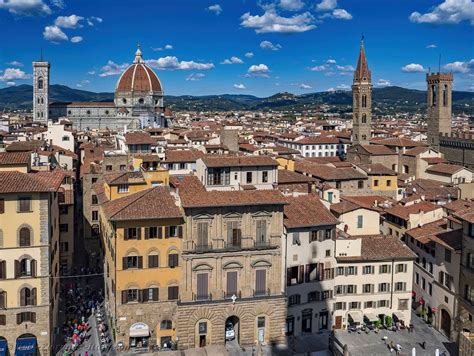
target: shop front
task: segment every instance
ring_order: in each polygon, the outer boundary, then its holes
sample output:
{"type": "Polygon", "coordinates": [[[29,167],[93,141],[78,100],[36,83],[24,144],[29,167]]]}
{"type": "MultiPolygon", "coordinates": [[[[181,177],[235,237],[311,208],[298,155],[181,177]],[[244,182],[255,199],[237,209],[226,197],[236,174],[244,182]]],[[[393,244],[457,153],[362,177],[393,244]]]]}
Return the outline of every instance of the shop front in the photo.
{"type": "Polygon", "coordinates": [[[132,324],[129,330],[129,342],[130,348],[146,348],[149,344],[150,332],[149,328],[147,324],[140,322],[132,324]]]}
{"type": "Polygon", "coordinates": [[[37,340],[35,336],[31,335],[27,334],[29,335],[23,335],[16,339],[15,356],[36,356],[37,354],[37,340]]]}

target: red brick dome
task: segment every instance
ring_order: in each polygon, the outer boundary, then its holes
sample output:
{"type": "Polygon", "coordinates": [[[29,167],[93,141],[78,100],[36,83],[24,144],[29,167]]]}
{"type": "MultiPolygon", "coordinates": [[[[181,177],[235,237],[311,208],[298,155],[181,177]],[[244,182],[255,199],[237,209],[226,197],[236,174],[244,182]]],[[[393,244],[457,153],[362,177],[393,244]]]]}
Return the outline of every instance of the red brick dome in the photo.
{"type": "Polygon", "coordinates": [[[123,72],[117,83],[116,92],[148,92],[152,91],[157,92],[162,92],[162,88],[161,83],[158,77],[150,67],[144,63],[140,49],[138,49],[136,53],[134,62],[123,72]]]}

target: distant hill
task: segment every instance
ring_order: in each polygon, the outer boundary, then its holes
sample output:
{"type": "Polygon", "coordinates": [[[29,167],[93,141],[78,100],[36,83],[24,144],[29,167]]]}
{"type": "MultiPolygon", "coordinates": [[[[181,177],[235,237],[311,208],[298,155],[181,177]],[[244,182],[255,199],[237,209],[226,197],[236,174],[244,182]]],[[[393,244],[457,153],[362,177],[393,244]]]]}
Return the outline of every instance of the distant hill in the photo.
{"type": "MultiPolygon", "coordinates": [[[[297,95],[285,92],[276,94],[266,98],[261,98],[250,95],[236,95],[232,94],[197,96],[184,95],[180,96],[165,96],[165,103],[174,110],[220,111],[235,110],[258,110],[299,111],[317,108],[322,105],[328,105],[332,112],[349,112],[352,104],[352,96],[350,91],[334,91],[332,92],[320,92],[297,95]]],[[[426,92],[424,91],[393,86],[373,89],[373,112],[383,114],[401,112],[415,112],[424,113],[426,108],[426,92]]],[[[98,93],[70,88],[62,85],[51,85],[50,90],[50,102],[59,101],[113,101],[113,93],[98,93]]],[[[17,109],[32,109],[32,85],[21,85],[0,89],[0,108],[17,109]]],[[[463,112],[474,116],[474,92],[453,91],[453,110],[458,113],[463,112]]]]}

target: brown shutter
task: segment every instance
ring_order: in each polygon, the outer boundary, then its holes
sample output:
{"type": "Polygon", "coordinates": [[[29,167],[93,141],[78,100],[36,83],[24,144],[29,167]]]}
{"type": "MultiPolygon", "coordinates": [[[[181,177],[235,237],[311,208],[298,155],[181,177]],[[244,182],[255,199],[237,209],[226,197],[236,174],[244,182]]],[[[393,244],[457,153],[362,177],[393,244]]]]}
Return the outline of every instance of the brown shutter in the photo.
{"type": "Polygon", "coordinates": [[[15,260],[14,263],[14,274],[15,278],[18,278],[19,276],[20,266],[20,262],[17,260],[15,260]]]}
{"type": "Polygon", "coordinates": [[[17,324],[21,324],[22,322],[22,315],[23,314],[19,313],[16,315],[17,323],[17,324]]]}
{"type": "Polygon", "coordinates": [[[32,277],[36,277],[37,263],[37,261],[33,259],[31,262],[31,271],[32,277]]]}
{"type": "Polygon", "coordinates": [[[123,257],[122,260],[122,268],[123,270],[127,270],[127,257],[123,257]]]}
{"type": "Polygon", "coordinates": [[[0,279],[5,279],[6,277],[6,261],[1,261],[0,264],[0,279]]]}
{"type": "Polygon", "coordinates": [[[20,294],[20,306],[25,306],[26,304],[26,288],[22,288],[24,289],[21,289],[20,294]]]}
{"type": "Polygon", "coordinates": [[[159,289],[157,288],[153,288],[153,301],[158,301],[159,299],[159,289]]]}
{"type": "Polygon", "coordinates": [[[165,228],[165,238],[169,238],[170,236],[170,228],[171,227],[167,226],[165,228]]]}
{"type": "Polygon", "coordinates": [[[232,296],[233,294],[237,295],[237,271],[230,271],[232,272],[227,272],[227,296],[232,296]]]}
{"type": "Polygon", "coordinates": [[[198,298],[204,298],[208,296],[208,273],[200,273],[198,274],[197,275],[197,294],[198,298]]]}
{"type": "Polygon", "coordinates": [[[30,320],[32,323],[36,323],[36,314],[35,312],[31,312],[30,316],[30,320]]]}
{"type": "Polygon", "coordinates": [[[163,228],[162,226],[158,226],[157,228],[158,232],[158,238],[161,239],[163,238],[163,228]]]}
{"type": "MultiPolygon", "coordinates": [[[[306,265],[305,278],[306,279],[304,279],[306,283],[310,281],[310,266],[312,265],[308,264],[306,265]]],[[[305,267],[301,266],[299,267],[303,267],[303,268],[305,267]]]]}
{"type": "Polygon", "coordinates": [[[5,211],[5,201],[2,197],[2,199],[0,199],[0,214],[3,214],[5,211]]]}
{"type": "Polygon", "coordinates": [[[150,229],[149,227],[145,227],[145,231],[144,238],[145,240],[149,239],[149,235],[150,229]]]}
{"type": "Polygon", "coordinates": [[[124,228],[124,240],[128,240],[129,239],[128,228],[124,228]]]}
{"type": "Polygon", "coordinates": [[[288,268],[287,269],[287,286],[290,286],[291,284],[291,273],[292,269],[290,267],[288,268]]]}
{"type": "Polygon", "coordinates": [[[183,226],[178,226],[178,237],[181,238],[183,237],[183,226]]]}
{"type": "Polygon", "coordinates": [[[137,292],[138,296],[137,294],[138,300],[138,302],[143,302],[144,300],[144,295],[143,291],[145,290],[140,289],[139,288],[137,292]]]}
{"type": "Polygon", "coordinates": [[[304,279],[304,265],[300,265],[299,268],[298,284],[299,283],[303,283],[304,279]]]}
{"type": "Polygon", "coordinates": [[[143,258],[142,256],[138,256],[138,267],[139,269],[143,268],[143,258]]]}
{"type": "Polygon", "coordinates": [[[137,232],[137,239],[140,240],[141,238],[141,229],[142,231],[141,227],[137,227],[139,228],[136,228],[137,232]]]}
{"type": "Polygon", "coordinates": [[[148,258],[148,268],[152,268],[154,267],[153,262],[153,257],[155,256],[149,255],[148,258]]]}
{"type": "Polygon", "coordinates": [[[256,270],[256,292],[259,293],[265,293],[266,291],[266,270],[256,270]]]}
{"type": "Polygon", "coordinates": [[[122,304],[126,304],[128,302],[127,297],[127,290],[122,290],[121,294],[122,296],[122,304]]]}
{"type": "Polygon", "coordinates": [[[37,288],[33,288],[31,291],[31,305],[36,306],[37,304],[37,288]]]}
{"type": "Polygon", "coordinates": [[[1,292],[0,295],[0,308],[4,309],[5,307],[6,309],[6,292],[1,292]]]}

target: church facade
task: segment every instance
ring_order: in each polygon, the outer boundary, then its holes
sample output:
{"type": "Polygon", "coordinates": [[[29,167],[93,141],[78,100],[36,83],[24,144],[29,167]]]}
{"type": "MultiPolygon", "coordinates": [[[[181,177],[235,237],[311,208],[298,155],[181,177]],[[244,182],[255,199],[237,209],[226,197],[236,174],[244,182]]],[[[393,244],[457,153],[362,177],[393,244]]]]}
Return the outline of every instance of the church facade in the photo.
{"type": "Polygon", "coordinates": [[[165,110],[164,103],[164,91],[160,80],[154,71],[147,65],[143,59],[141,50],[138,48],[133,62],[121,75],[116,85],[113,102],[54,102],[49,104],[49,84],[50,66],[48,62],[34,62],[33,66],[34,72],[34,90],[33,95],[34,109],[33,113],[34,121],[45,123],[49,120],[56,121],[63,119],[71,121],[75,129],[100,129],[104,128],[119,129],[126,127],[130,129],[149,127],[166,127],[170,119],[170,110],[165,110]],[[46,106],[49,110],[41,110],[46,106]]]}

